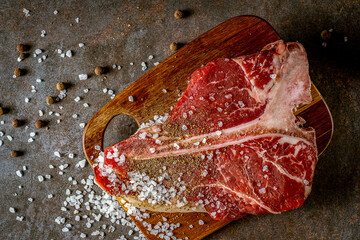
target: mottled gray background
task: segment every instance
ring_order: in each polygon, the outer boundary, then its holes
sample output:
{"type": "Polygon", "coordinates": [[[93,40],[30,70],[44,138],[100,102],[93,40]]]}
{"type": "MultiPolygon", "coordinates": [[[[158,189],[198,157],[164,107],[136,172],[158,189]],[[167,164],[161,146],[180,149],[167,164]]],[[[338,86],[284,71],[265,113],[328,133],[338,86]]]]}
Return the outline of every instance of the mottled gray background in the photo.
{"type": "MultiPolygon", "coordinates": [[[[15,138],[10,143],[5,136],[0,138],[5,143],[0,148],[0,213],[0,239],[78,239],[80,232],[92,233],[101,224],[111,224],[105,218],[90,229],[84,229],[84,221],[77,224],[73,219],[73,214],[61,212],[60,208],[66,197],[64,189],[70,185],[67,179],[70,175],[78,180],[89,175],[92,171],[88,164],[82,171],[75,168],[75,163],[84,158],[81,143],[82,130],[78,123],[86,122],[104,105],[110,100],[110,96],[102,92],[103,88],[113,89],[117,94],[143,74],[140,63],[145,60],[151,68],[154,62],[163,60],[170,55],[169,44],[174,41],[185,43],[231,17],[248,14],[263,17],[273,26],[285,41],[301,41],[308,53],[312,80],[326,99],[334,119],[335,131],[331,144],[319,159],[312,192],[302,208],[277,215],[249,216],[230,224],[206,239],[360,239],[359,213],[360,209],[359,124],[360,56],[360,1],[259,1],[115,1],[28,1],[0,0],[0,105],[11,110],[0,118],[6,124],[0,126],[0,131],[15,138]],[[18,55],[15,49],[18,42],[31,45],[31,52],[40,47],[48,57],[41,65],[31,56],[21,63],[16,62],[18,55]],[[81,73],[92,74],[94,67],[100,65],[111,67],[114,63],[123,66],[122,70],[110,70],[105,81],[100,81],[101,77],[91,76],[87,81],[79,81],[77,75],[81,73]],[[50,106],[45,103],[46,96],[57,94],[56,81],[71,83],[67,98],[60,103],[50,106]],[[34,131],[34,123],[38,118],[49,121],[49,130],[37,130],[34,143],[28,143],[29,133],[34,131]],[[70,233],[61,233],[61,226],[53,221],[58,216],[66,216],[74,226],[70,233]],[[325,29],[333,29],[333,36],[324,48],[319,33],[325,29]],[[71,164],[63,176],[57,174],[58,170],[48,169],[49,164],[59,165],[65,163],[71,164]],[[58,48],[73,50],[73,58],[61,58],[53,51],[58,48]],[[172,16],[176,9],[188,10],[189,14],[185,19],[177,20],[172,16]],[[66,157],[58,159],[52,153],[57,150],[63,153],[72,152],[77,155],[73,160],[66,157]],[[27,69],[26,75],[16,79],[11,78],[16,67],[27,69]],[[11,122],[14,117],[24,121],[24,125],[16,129],[11,127],[11,122]],[[37,175],[51,174],[53,178],[42,183],[38,182],[37,175]],[[15,172],[25,164],[28,168],[22,178],[17,177],[15,172]],[[14,149],[25,152],[21,157],[11,158],[9,152],[14,149]],[[49,116],[48,111],[61,112],[61,117],[49,116]],[[31,17],[24,17],[23,8],[30,9],[31,17]],[[15,221],[16,214],[26,217],[23,222],[15,221]],[[73,102],[76,95],[83,98],[80,103],[73,102]],[[9,207],[16,207],[17,213],[13,214],[9,212],[9,207]],[[48,33],[44,38],[40,37],[43,28],[48,33]],[[39,117],[38,110],[45,111],[45,117],[39,117]],[[153,61],[146,60],[150,54],[156,56],[153,61]],[[36,199],[32,204],[27,201],[28,196],[36,199]],[[31,85],[36,86],[37,92],[31,93],[31,85]],[[49,193],[55,194],[53,199],[46,199],[49,193]],[[28,104],[23,101],[25,97],[32,98],[28,104]],[[84,48],[77,47],[80,42],[86,43],[84,48]],[[86,102],[91,106],[86,109],[81,105],[86,102]],[[36,78],[44,79],[42,83],[35,83],[36,78]],[[85,88],[91,89],[87,95],[82,92],[85,88]],[[80,116],[76,119],[70,117],[75,113],[80,116]],[[57,15],[52,14],[54,10],[60,11],[57,15]],[[58,125],[55,119],[63,119],[58,125]],[[75,23],[77,16],[81,22],[75,23]],[[344,42],[345,35],[349,41],[344,42]]],[[[136,127],[131,119],[119,118],[110,124],[113,132],[106,135],[108,145],[128,136],[136,127]]],[[[118,226],[116,232],[106,235],[106,239],[113,239],[127,232],[129,228],[118,226]]]]}

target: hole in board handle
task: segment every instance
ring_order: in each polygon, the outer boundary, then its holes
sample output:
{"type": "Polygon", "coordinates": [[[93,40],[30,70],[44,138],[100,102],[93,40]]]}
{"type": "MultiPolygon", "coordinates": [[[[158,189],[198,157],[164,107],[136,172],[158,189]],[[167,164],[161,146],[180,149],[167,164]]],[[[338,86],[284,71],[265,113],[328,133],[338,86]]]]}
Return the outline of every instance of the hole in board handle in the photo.
{"type": "Polygon", "coordinates": [[[124,114],[120,114],[120,115],[114,117],[109,123],[105,130],[103,142],[103,148],[104,150],[114,144],[122,141],[128,138],[136,132],[139,127],[137,123],[134,118],[129,115],[124,114]]]}

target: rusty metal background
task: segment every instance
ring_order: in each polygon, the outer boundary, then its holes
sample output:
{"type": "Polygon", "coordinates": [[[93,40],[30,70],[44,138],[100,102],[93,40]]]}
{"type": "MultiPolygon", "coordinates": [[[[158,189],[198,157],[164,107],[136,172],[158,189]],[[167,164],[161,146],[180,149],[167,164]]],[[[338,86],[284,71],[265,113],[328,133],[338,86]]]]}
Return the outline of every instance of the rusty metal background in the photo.
{"type": "MultiPolygon", "coordinates": [[[[102,90],[108,88],[118,93],[143,74],[141,62],[146,61],[150,69],[154,62],[163,60],[170,55],[169,44],[174,41],[186,44],[197,36],[231,17],[248,14],[262,17],[270,23],[286,41],[300,41],[307,49],[310,65],[310,74],[313,81],[325,98],[334,117],[335,131],[331,144],[319,160],[314,180],[313,191],[302,208],[277,215],[248,216],[231,224],[206,239],[360,239],[360,169],[359,164],[360,120],[360,26],[358,22],[360,15],[360,1],[259,1],[188,1],[44,1],[37,0],[29,1],[1,0],[0,8],[0,106],[9,111],[0,117],[0,129],[5,135],[0,137],[3,144],[0,148],[0,239],[79,239],[80,232],[85,232],[91,240],[96,238],[89,235],[103,224],[112,225],[106,217],[89,229],[85,228],[85,221],[76,222],[72,213],[64,213],[60,209],[66,197],[64,189],[69,187],[68,177],[72,176],[79,181],[93,172],[88,165],[80,170],[75,167],[76,162],[84,158],[81,147],[82,130],[78,124],[87,121],[110,99],[110,94],[104,94],[102,90]],[[46,96],[57,96],[56,84],[59,80],[70,84],[65,100],[50,106],[45,103],[46,96]],[[16,46],[19,42],[29,45],[31,55],[18,64],[16,46]],[[67,223],[73,224],[72,231],[65,233],[61,231],[62,226],[53,221],[58,216],[68,217],[67,223]],[[64,163],[70,164],[62,176],[48,168],[49,163],[58,166],[64,163]],[[105,78],[93,75],[93,69],[99,65],[110,68],[105,78]],[[325,29],[333,29],[332,36],[325,46],[319,34],[325,29]],[[39,64],[31,53],[38,48],[43,50],[41,55],[47,55],[47,59],[39,64]],[[34,122],[39,119],[48,121],[49,130],[35,129],[34,122]],[[54,51],[59,48],[65,50],[72,50],[74,56],[62,58],[54,51]],[[186,10],[188,15],[179,21],[172,16],[176,9],[186,10]],[[76,154],[74,159],[54,157],[54,151],[76,154]],[[12,72],[18,67],[27,70],[25,75],[15,79],[12,72]],[[37,175],[51,174],[53,178],[42,183],[38,182],[37,175]],[[11,128],[11,122],[15,117],[24,123],[18,128],[11,128]],[[24,165],[28,167],[21,179],[14,173],[24,165]],[[10,157],[11,149],[23,152],[22,156],[15,158],[10,157]],[[88,80],[80,81],[77,76],[82,73],[90,74],[88,80]],[[36,132],[35,141],[28,144],[29,132],[36,132]],[[30,9],[30,16],[26,18],[22,8],[30,9]],[[16,215],[25,216],[24,222],[16,221],[16,215]],[[122,65],[122,70],[111,69],[113,64],[122,65]],[[49,115],[50,111],[62,113],[60,117],[49,115]],[[15,214],[9,212],[9,206],[18,209],[15,214]],[[78,96],[83,97],[79,104],[73,100],[78,96]],[[42,118],[38,113],[39,109],[46,113],[42,118]],[[41,38],[41,30],[46,30],[46,36],[41,38]],[[30,197],[35,198],[33,203],[26,201],[30,197]],[[31,98],[29,104],[24,101],[25,97],[31,98]],[[149,55],[155,55],[154,60],[148,60],[149,55]],[[84,102],[89,103],[90,107],[82,107],[84,102]],[[86,45],[82,48],[77,47],[80,42],[86,45]],[[12,136],[14,141],[9,141],[6,135],[12,136]],[[82,90],[86,88],[90,89],[86,95],[82,90]],[[49,193],[55,196],[50,199],[46,198],[49,193]],[[37,78],[43,79],[42,83],[36,83],[37,78]],[[31,92],[33,84],[37,93],[31,92]],[[72,114],[78,114],[77,119],[72,118],[72,114]],[[53,11],[58,9],[58,14],[54,16],[53,11]],[[62,118],[60,124],[55,121],[62,118]]],[[[106,146],[128,137],[136,128],[134,121],[123,116],[114,120],[106,134],[106,146]]],[[[129,227],[116,226],[115,232],[106,234],[106,239],[115,239],[128,233],[129,227]]],[[[81,208],[81,214],[90,214],[87,210],[81,208]]]]}

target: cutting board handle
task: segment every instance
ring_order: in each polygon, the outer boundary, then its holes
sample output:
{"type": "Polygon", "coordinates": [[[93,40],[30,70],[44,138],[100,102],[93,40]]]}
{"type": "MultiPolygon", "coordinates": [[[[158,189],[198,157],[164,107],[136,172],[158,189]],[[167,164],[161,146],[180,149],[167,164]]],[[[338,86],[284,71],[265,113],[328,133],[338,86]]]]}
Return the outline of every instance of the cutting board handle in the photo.
{"type": "MultiPolygon", "coordinates": [[[[85,156],[90,164],[93,165],[100,152],[103,151],[103,144],[104,134],[107,127],[111,120],[118,115],[123,114],[131,115],[127,107],[128,105],[128,96],[123,92],[118,95],[97,113],[87,124],[83,134],[83,147],[85,156]]],[[[138,122],[138,121],[134,118],[138,122]]]]}

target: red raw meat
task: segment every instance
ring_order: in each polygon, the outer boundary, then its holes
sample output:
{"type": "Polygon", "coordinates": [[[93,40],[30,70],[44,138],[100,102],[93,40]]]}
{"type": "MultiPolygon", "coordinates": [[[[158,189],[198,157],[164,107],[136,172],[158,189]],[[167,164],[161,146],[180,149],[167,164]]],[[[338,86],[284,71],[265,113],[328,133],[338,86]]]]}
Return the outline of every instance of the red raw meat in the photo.
{"type": "Polygon", "coordinates": [[[234,220],[248,214],[277,213],[300,207],[310,192],[317,159],[317,153],[314,130],[300,128],[293,113],[294,107],[311,102],[311,83],[308,71],[308,63],[305,50],[301,44],[278,41],[266,46],[261,52],[232,59],[224,58],[213,61],[193,73],[188,88],[168,116],[166,122],[143,128],[126,140],[107,148],[99,158],[95,168],[96,182],[106,191],[113,195],[120,196],[137,206],[155,211],[182,212],[207,212],[216,220],[234,220]]]}

